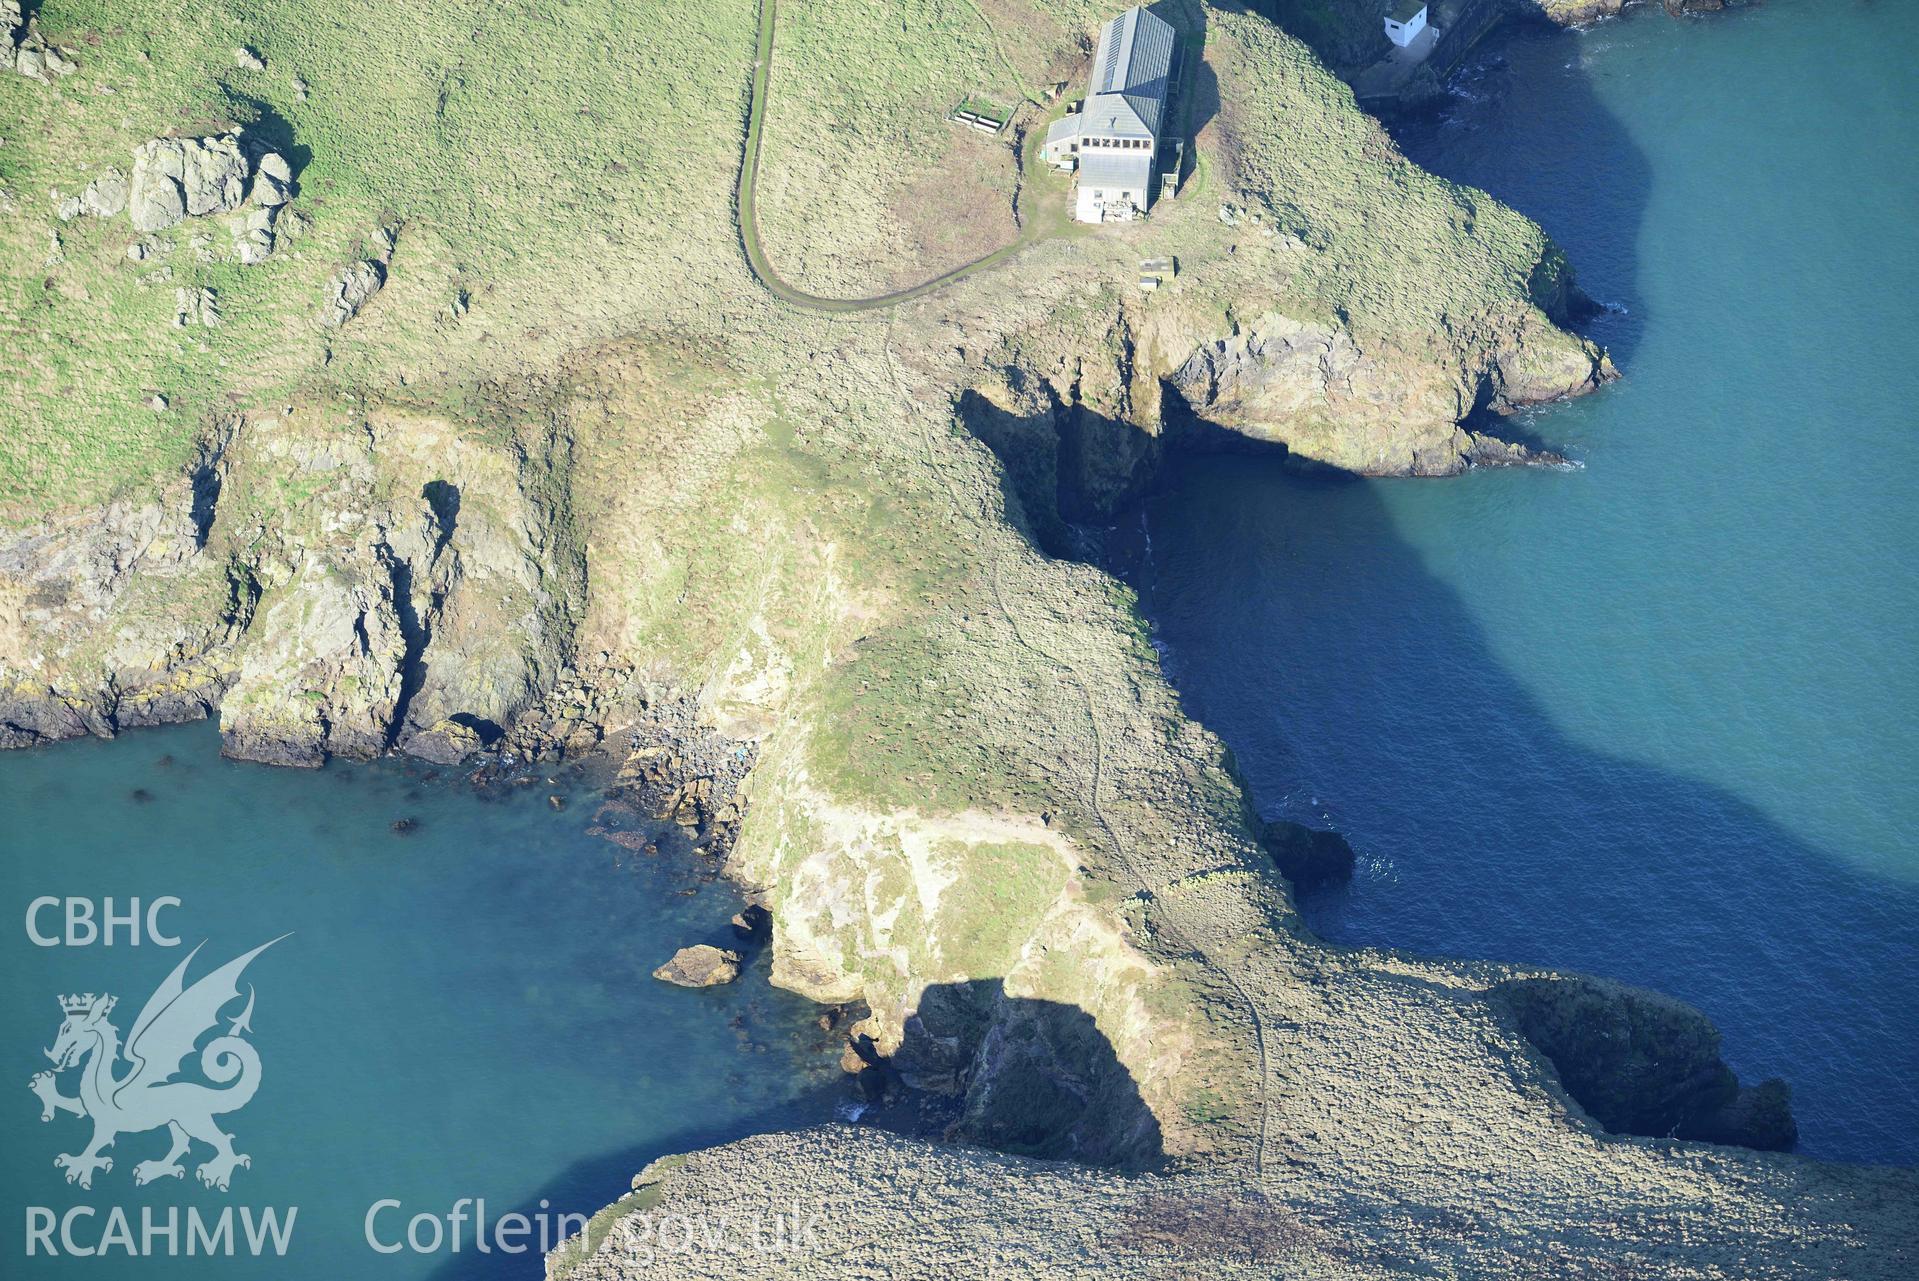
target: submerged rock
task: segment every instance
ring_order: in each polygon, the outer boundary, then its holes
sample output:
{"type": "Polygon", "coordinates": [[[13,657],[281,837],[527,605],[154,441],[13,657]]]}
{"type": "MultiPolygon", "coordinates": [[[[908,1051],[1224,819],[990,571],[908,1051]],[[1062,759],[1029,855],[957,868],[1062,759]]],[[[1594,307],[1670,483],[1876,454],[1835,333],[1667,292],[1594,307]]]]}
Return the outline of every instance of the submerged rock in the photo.
{"type": "Polygon", "coordinates": [[[702,988],[732,982],[739,974],[740,953],[702,944],[681,949],[665,964],[653,971],[654,978],[683,987],[702,988]]]}

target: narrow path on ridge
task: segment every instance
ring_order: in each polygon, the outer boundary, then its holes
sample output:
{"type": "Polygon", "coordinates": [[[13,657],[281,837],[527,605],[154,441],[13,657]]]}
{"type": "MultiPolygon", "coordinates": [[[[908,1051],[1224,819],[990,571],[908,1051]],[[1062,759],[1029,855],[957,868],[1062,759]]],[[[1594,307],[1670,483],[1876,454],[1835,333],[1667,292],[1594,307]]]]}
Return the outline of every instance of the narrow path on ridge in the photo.
{"type": "MultiPolygon", "coordinates": [[[[905,288],[868,297],[836,298],[811,294],[789,284],[778,275],[766,253],[758,230],[756,198],[763,129],[767,110],[776,18],[777,0],[760,0],[757,45],[744,151],[736,193],[736,217],[744,255],[753,274],[773,295],[790,305],[816,311],[847,313],[880,309],[921,297],[1003,262],[1039,238],[1037,219],[1023,219],[1015,240],[977,259],[905,288]]],[[[1024,154],[1015,157],[1023,169],[1024,154]]]]}
{"type": "MultiPolygon", "coordinates": [[[[1094,752],[1086,800],[1088,808],[1128,875],[1148,904],[1157,902],[1167,886],[1155,885],[1142,873],[1102,801],[1107,769],[1107,736],[1090,687],[1077,665],[1029,636],[1006,601],[1000,579],[1000,562],[994,559],[989,576],[996,606],[1018,644],[1065,676],[1078,692],[1091,730],[1094,752]]],[[[1274,1074],[1266,1024],[1254,995],[1217,948],[1209,949],[1174,921],[1162,915],[1159,922],[1169,937],[1223,977],[1246,1007],[1253,1035],[1259,1074],[1258,1131],[1251,1156],[1256,1185],[1264,1183],[1272,1118],[1271,1086],[1274,1074]]],[[[908,406],[920,439],[922,454],[931,465],[937,454],[924,416],[901,374],[890,332],[894,322],[888,321],[888,338],[881,351],[902,406],[908,406]]],[[[966,500],[945,470],[935,468],[956,511],[964,510],[966,500]]]]}

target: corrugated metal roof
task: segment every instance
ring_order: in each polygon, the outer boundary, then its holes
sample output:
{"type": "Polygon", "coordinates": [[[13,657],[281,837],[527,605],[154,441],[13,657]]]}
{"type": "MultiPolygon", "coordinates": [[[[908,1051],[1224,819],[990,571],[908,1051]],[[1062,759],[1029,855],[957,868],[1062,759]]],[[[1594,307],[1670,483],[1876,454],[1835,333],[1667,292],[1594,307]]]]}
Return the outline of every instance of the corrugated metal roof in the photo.
{"type": "Polygon", "coordinates": [[[1148,186],[1151,168],[1150,152],[1109,152],[1081,150],[1078,181],[1081,190],[1092,188],[1111,191],[1121,189],[1143,190],[1148,186]]]}
{"type": "Polygon", "coordinates": [[[1043,143],[1043,147],[1050,147],[1062,142],[1069,141],[1077,137],[1080,130],[1080,115],[1070,114],[1054,122],[1049,126],[1043,143]]]}
{"type": "Polygon", "coordinates": [[[1158,135],[1169,85],[1168,80],[1174,44],[1174,30],[1165,21],[1136,6],[1103,24],[1096,49],[1093,76],[1084,112],[1089,128],[1105,128],[1111,119],[1115,133],[1158,135]]]}

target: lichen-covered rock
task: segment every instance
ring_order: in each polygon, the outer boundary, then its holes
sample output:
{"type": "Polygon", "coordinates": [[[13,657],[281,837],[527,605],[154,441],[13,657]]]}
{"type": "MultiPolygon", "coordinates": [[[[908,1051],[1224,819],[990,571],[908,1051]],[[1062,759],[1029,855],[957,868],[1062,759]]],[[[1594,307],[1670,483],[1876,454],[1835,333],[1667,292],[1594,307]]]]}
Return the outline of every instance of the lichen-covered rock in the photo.
{"type": "Polygon", "coordinates": [[[257,627],[249,630],[240,655],[239,675],[222,706],[223,749],[228,756],[283,765],[319,766],[330,755],[364,760],[385,752],[401,701],[408,644],[397,602],[392,558],[373,531],[344,548],[322,547],[302,554],[290,580],[261,599],[257,627]]]}
{"type": "Polygon", "coordinates": [[[211,328],[218,326],[221,322],[216,291],[209,287],[183,287],[175,289],[175,311],[174,326],[179,327],[195,326],[211,328]]]}
{"type": "Polygon", "coordinates": [[[129,185],[126,177],[117,167],[109,167],[87,185],[80,197],[83,211],[90,215],[103,218],[115,216],[127,206],[129,195],[129,185]]]}
{"type": "Polygon", "coordinates": [[[352,319],[370,298],[382,288],[385,282],[385,268],[376,261],[365,260],[348,265],[329,283],[320,316],[321,323],[328,327],[337,327],[352,319]]]}
{"type": "Polygon", "coordinates": [[[22,7],[18,0],[0,0],[0,59],[23,76],[46,83],[54,77],[69,75],[76,66],[60,49],[49,44],[39,30],[37,15],[23,19],[22,7]]]}
{"type": "Polygon", "coordinates": [[[665,964],[653,971],[654,978],[683,987],[700,988],[730,983],[739,976],[740,953],[702,944],[681,949],[665,964]]]}
{"type": "Polygon", "coordinates": [[[433,763],[450,766],[457,765],[483,748],[485,743],[478,731],[466,724],[444,718],[409,736],[403,745],[407,753],[433,763]]]}
{"type": "Polygon", "coordinates": [[[264,207],[277,206],[285,203],[291,198],[292,180],[291,167],[283,156],[276,152],[266,152],[259,157],[248,197],[251,203],[264,207]]]}
{"type": "Polygon", "coordinates": [[[237,209],[244,197],[248,169],[237,132],[210,138],[157,138],[135,147],[129,211],[135,229],[145,232],[161,230],[186,218],[237,209]]]}
{"type": "Polygon", "coordinates": [[[272,205],[250,209],[243,214],[237,214],[230,220],[236,259],[243,265],[257,265],[270,255],[276,242],[275,222],[281,206],[272,205]]]}

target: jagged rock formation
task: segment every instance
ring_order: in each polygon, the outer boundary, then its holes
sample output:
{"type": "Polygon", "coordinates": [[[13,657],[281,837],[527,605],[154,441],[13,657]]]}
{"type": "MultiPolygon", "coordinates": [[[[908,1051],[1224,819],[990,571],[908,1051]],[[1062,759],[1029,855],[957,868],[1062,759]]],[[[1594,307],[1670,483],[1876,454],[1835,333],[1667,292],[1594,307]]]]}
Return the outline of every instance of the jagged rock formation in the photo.
{"type": "Polygon", "coordinates": [[[1502,411],[1588,392],[1614,375],[1603,354],[1554,342],[1538,348],[1523,327],[1478,347],[1479,360],[1461,369],[1431,368],[1426,377],[1408,387],[1404,372],[1393,367],[1401,353],[1363,351],[1348,330],[1271,313],[1254,319],[1237,334],[1200,347],[1169,379],[1197,416],[1255,439],[1280,444],[1302,458],[1365,475],[1447,475],[1478,461],[1500,460],[1510,449],[1463,425],[1478,410],[1502,411]]]}
{"type": "Polygon", "coordinates": [[[380,263],[369,259],[349,264],[328,284],[320,315],[322,325],[330,327],[341,326],[354,317],[369,299],[382,288],[385,282],[385,267],[380,263]]]}
{"type": "Polygon", "coordinates": [[[513,460],[463,440],[444,424],[389,418],[347,431],[316,432],[294,418],[233,419],[212,436],[188,474],[149,503],[111,508],[104,518],[47,522],[10,538],[0,550],[0,570],[13,602],[0,652],[37,661],[7,661],[0,707],[0,744],[13,745],[219,712],[229,755],[281,764],[314,765],[331,755],[370,757],[424,735],[428,755],[445,757],[449,720],[469,728],[508,725],[554,689],[570,659],[571,620],[580,586],[567,560],[563,513],[537,506],[522,488],[556,460],[529,453],[524,483],[513,460]],[[431,671],[420,660],[429,642],[436,647],[431,671]]]}
{"type": "Polygon", "coordinates": [[[655,979],[682,987],[701,988],[729,983],[739,976],[741,957],[739,953],[703,944],[682,948],[667,962],[652,972],[655,979]]]}
{"type": "Polygon", "coordinates": [[[162,230],[188,218],[237,209],[244,196],[248,167],[237,132],[208,138],[156,138],[135,148],[129,212],[134,227],[143,233],[162,230]]]}
{"type": "Polygon", "coordinates": [[[71,74],[77,68],[64,51],[48,43],[38,27],[38,15],[24,18],[21,0],[0,0],[0,60],[23,76],[49,84],[53,78],[71,74]]]}
{"type": "Polygon", "coordinates": [[[1719,1055],[1719,1031],[1701,1013],[1670,997],[1597,979],[1559,975],[1509,980],[1493,990],[1512,1009],[1525,1036],[1553,1062],[1567,1091],[1605,1128],[1616,1133],[1692,1138],[1778,1150],[1790,1149],[1796,1138],[1787,1086],[1776,1079],[1743,1089],[1719,1055]]]}

